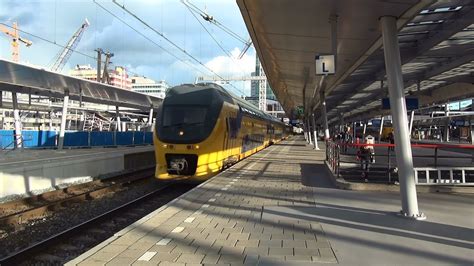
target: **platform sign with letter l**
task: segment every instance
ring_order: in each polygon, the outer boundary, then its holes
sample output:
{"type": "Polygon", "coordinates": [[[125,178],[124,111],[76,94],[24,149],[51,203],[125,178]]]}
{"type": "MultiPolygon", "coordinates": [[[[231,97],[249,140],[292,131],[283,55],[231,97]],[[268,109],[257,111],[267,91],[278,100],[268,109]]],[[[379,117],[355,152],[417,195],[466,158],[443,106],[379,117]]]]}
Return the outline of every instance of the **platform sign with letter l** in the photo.
{"type": "Polygon", "coordinates": [[[335,59],[334,55],[318,55],[315,57],[316,69],[316,75],[325,75],[334,74],[335,72],[335,59]]]}

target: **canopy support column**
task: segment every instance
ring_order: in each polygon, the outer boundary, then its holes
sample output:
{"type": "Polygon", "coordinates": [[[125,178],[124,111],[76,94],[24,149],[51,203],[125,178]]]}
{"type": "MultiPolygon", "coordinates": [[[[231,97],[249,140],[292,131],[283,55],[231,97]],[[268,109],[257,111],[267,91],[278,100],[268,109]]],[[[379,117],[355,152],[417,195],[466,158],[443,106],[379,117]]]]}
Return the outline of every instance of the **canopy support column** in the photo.
{"type": "Polygon", "coordinates": [[[381,143],[381,139],[383,131],[384,116],[382,114],[381,118],[379,130],[378,143],[381,143]]]}
{"type": "Polygon", "coordinates": [[[116,123],[117,121],[116,131],[121,132],[122,130],[121,131],[121,126],[120,115],[119,106],[116,106],[116,123]]]}
{"type": "Polygon", "coordinates": [[[327,112],[325,98],[324,92],[321,94],[322,98],[322,112],[323,120],[324,132],[325,140],[328,140],[330,136],[329,131],[328,125],[327,112]]]}
{"type": "Polygon", "coordinates": [[[307,131],[308,137],[308,141],[310,145],[313,145],[311,133],[312,132],[311,129],[310,119],[308,118],[306,119],[307,125],[307,131]]]}
{"type": "Polygon", "coordinates": [[[63,149],[64,143],[64,138],[66,125],[68,106],[69,97],[69,93],[66,89],[65,94],[63,100],[63,106],[62,110],[61,119],[60,129],[58,143],[58,149],[63,149]]]}
{"type": "Polygon", "coordinates": [[[153,116],[153,108],[150,108],[148,120],[148,125],[151,126],[152,126],[153,122],[152,124],[153,116]]]}
{"type": "Polygon", "coordinates": [[[394,130],[396,160],[397,160],[402,208],[401,212],[404,216],[417,219],[427,219],[424,215],[418,211],[418,205],[415,181],[414,176],[413,161],[411,145],[409,137],[407,111],[404,92],[404,86],[401,65],[400,53],[399,49],[397,31],[396,18],[391,16],[385,16],[380,19],[382,30],[385,65],[387,76],[391,110],[394,130]]]}
{"type": "Polygon", "coordinates": [[[15,148],[22,148],[22,132],[21,130],[22,126],[18,104],[18,100],[17,93],[12,91],[13,116],[14,114],[14,128],[15,128],[14,132],[15,148]]]}
{"type": "Polygon", "coordinates": [[[319,146],[318,145],[317,133],[317,129],[315,119],[314,112],[312,115],[312,122],[314,138],[314,149],[316,150],[320,150],[319,146]]]}

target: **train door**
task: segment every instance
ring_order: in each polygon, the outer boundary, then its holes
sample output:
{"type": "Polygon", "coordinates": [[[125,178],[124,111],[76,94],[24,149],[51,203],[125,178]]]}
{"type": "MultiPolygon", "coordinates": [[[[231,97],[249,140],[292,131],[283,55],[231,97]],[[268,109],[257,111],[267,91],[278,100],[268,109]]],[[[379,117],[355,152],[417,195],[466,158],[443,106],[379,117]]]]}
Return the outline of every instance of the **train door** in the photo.
{"type": "Polygon", "coordinates": [[[224,136],[224,142],[223,146],[224,154],[224,160],[227,160],[230,154],[229,148],[230,146],[230,129],[231,127],[230,122],[230,118],[228,117],[226,117],[226,128],[224,136]]]}

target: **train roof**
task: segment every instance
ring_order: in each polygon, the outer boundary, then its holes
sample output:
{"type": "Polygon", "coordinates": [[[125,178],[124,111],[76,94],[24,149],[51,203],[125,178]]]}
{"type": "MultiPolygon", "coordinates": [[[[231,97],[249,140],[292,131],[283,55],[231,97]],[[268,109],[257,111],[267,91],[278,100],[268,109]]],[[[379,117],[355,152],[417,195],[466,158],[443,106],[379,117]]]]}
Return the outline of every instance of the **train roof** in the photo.
{"type": "Polygon", "coordinates": [[[285,124],[277,118],[265,113],[252,104],[245,100],[228,91],[221,86],[217,84],[213,83],[199,83],[195,84],[184,84],[171,88],[172,93],[180,94],[188,92],[191,90],[193,91],[197,91],[211,88],[217,90],[222,97],[224,101],[227,101],[231,103],[239,105],[242,111],[247,114],[261,119],[272,121],[272,122],[285,124]]]}

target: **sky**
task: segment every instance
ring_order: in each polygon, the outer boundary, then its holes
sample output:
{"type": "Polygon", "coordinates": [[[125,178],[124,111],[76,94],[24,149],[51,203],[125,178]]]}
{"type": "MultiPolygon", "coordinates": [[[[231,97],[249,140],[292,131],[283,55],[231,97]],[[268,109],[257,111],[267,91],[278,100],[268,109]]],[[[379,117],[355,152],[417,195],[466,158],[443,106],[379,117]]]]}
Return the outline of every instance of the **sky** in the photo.
{"type": "MultiPolygon", "coordinates": [[[[211,76],[215,75],[190,57],[168,42],[153,30],[159,32],[208,68],[223,77],[233,77],[249,76],[255,67],[255,51],[252,46],[242,59],[237,58],[244,46],[242,42],[232,37],[216,26],[205,21],[195,14],[205,27],[224,49],[222,50],[199,23],[186,6],[179,0],[116,0],[154,29],[148,28],[109,0],[73,0],[0,0],[0,22],[10,25],[16,21],[23,32],[21,36],[34,42],[31,47],[20,46],[20,62],[42,66],[46,68],[51,67],[57,55],[63,48],[54,44],[65,45],[86,18],[91,23],[62,72],[66,74],[77,64],[96,66],[94,49],[99,48],[114,53],[112,60],[113,66],[125,66],[131,75],[138,74],[158,80],[165,80],[172,86],[184,83],[193,83],[197,76],[211,76]],[[112,13],[123,21],[121,21],[108,12],[112,13]]],[[[205,11],[223,25],[239,35],[242,39],[249,40],[249,35],[235,0],[189,0],[192,4],[205,11]]],[[[225,87],[238,95],[250,95],[250,82],[232,82],[233,86],[225,84],[225,87]]],[[[0,58],[11,59],[10,39],[3,33],[0,38],[0,58]]]]}

